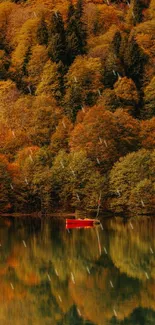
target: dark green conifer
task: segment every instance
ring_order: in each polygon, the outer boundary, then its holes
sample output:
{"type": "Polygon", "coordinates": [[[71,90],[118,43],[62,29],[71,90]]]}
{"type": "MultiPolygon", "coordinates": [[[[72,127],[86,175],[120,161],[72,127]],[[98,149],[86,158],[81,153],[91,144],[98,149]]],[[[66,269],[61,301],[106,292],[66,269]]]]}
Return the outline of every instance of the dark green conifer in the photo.
{"type": "Polygon", "coordinates": [[[75,12],[75,8],[71,0],[70,1],[67,14],[67,24],[69,22],[72,16],[74,16],[75,12]]]}
{"type": "Polygon", "coordinates": [[[138,89],[142,88],[141,87],[142,81],[143,79],[144,67],[147,61],[147,56],[142,50],[137,43],[134,37],[130,40],[130,41],[127,47],[124,60],[126,67],[126,72],[127,76],[133,79],[138,89]]]}
{"type": "Polygon", "coordinates": [[[87,35],[85,26],[83,21],[82,20],[83,7],[83,3],[82,1],[78,1],[77,8],[73,8],[72,2],[70,5],[68,11],[67,31],[67,35],[68,55],[68,63],[71,64],[74,60],[77,55],[85,54],[86,50],[86,39],[87,35]]]}
{"type": "Polygon", "coordinates": [[[40,45],[45,45],[43,44],[47,45],[48,41],[48,32],[47,25],[44,18],[42,17],[39,23],[37,32],[37,36],[38,42],[40,45]]]}
{"type": "Polygon", "coordinates": [[[59,11],[52,14],[49,35],[49,47],[48,49],[49,55],[52,60],[53,61],[57,63],[60,61],[62,61],[65,65],[66,63],[66,55],[67,51],[66,38],[64,24],[62,17],[62,16],[59,11]]]}
{"type": "Polygon", "coordinates": [[[143,13],[144,5],[141,0],[133,0],[133,10],[132,12],[134,25],[135,25],[141,22],[143,17],[143,13]]]}
{"type": "Polygon", "coordinates": [[[121,42],[121,33],[118,31],[117,31],[114,36],[112,43],[112,47],[114,51],[114,52],[118,57],[119,55],[120,48],[121,42]]]}
{"type": "Polygon", "coordinates": [[[83,0],[78,0],[77,3],[76,10],[76,14],[78,17],[78,18],[82,19],[81,18],[83,14],[83,0]]]}

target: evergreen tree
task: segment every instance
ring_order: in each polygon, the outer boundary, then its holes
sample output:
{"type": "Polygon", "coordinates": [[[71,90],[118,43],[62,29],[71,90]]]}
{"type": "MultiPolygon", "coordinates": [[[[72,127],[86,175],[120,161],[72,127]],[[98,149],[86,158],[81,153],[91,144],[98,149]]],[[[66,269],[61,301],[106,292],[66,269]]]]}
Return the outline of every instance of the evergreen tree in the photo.
{"type": "Polygon", "coordinates": [[[83,0],[78,0],[77,2],[76,13],[79,18],[81,18],[83,13],[83,0]]]}
{"type": "Polygon", "coordinates": [[[136,24],[141,22],[143,17],[143,13],[142,12],[144,8],[144,7],[141,0],[133,0],[133,7],[132,11],[134,24],[136,25],[136,24]]]}
{"type": "Polygon", "coordinates": [[[71,18],[75,13],[75,8],[72,2],[71,0],[68,8],[67,17],[67,24],[69,22],[71,18]]]}
{"type": "Polygon", "coordinates": [[[57,63],[60,61],[62,61],[65,65],[66,61],[66,48],[67,50],[66,42],[66,38],[64,24],[62,17],[62,15],[58,12],[56,12],[52,14],[49,35],[49,45],[48,52],[49,50],[49,55],[52,60],[53,61],[57,63]]]}
{"type": "Polygon", "coordinates": [[[71,64],[74,60],[77,55],[84,54],[86,51],[86,41],[87,35],[85,26],[83,20],[82,22],[83,5],[83,1],[79,0],[77,4],[77,8],[75,9],[71,3],[68,10],[67,30],[67,35],[68,55],[68,63],[71,64]]]}
{"type": "Polygon", "coordinates": [[[29,46],[25,54],[24,61],[23,59],[23,64],[22,71],[24,75],[28,75],[27,66],[31,56],[31,47],[29,46]]]}
{"type": "Polygon", "coordinates": [[[120,31],[117,31],[114,36],[112,43],[112,47],[114,51],[114,52],[119,58],[119,54],[121,42],[121,35],[120,31]]]}
{"type": "Polygon", "coordinates": [[[66,97],[65,108],[66,114],[68,115],[72,122],[75,122],[77,114],[77,113],[81,108],[83,103],[82,100],[82,88],[79,86],[76,87],[72,86],[67,93],[66,97]]]}
{"type": "Polygon", "coordinates": [[[48,41],[48,32],[47,25],[44,18],[42,17],[39,23],[37,33],[37,37],[39,45],[45,45],[43,44],[47,45],[48,41]]]}
{"type": "Polygon", "coordinates": [[[126,66],[126,73],[128,77],[133,79],[138,89],[140,89],[142,85],[143,75],[144,71],[144,67],[147,61],[147,56],[142,50],[137,43],[134,37],[132,37],[128,45],[126,50],[125,57],[124,61],[126,66]]]}
{"type": "Polygon", "coordinates": [[[10,202],[9,197],[9,195],[11,188],[10,189],[11,180],[9,175],[5,164],[2,158],[0,156],[0,212],[2,212],[6,209],[10,202]]]}

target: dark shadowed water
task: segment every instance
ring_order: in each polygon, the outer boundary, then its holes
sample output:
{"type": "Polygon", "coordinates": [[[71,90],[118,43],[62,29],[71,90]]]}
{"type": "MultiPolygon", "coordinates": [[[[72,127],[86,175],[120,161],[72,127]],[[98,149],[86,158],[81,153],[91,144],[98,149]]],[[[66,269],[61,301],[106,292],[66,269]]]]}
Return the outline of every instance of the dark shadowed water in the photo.
{"type": "Polygon", "coordinates": [[[138,220],[134,219],[125,222],[122,218],[104,220],[101,227],[86,229],[75,229],[68,232],[65,228],[64,220],[40,220],[27,218],[23,219],[6,219],[0,218],[0,325],[108,325],[112,324],[131,325],[155,325],[155,218],[142,218],[138,220]]]}

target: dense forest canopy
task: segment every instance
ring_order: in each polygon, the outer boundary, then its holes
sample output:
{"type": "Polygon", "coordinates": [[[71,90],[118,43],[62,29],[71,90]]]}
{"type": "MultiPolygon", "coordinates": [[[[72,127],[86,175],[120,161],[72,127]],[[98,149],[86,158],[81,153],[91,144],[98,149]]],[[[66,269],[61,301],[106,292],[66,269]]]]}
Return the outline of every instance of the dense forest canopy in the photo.
{"type": "Polygon", "coordinates": [[[155,206],[155,69],[155,0],[112,1],[108,0],[45,0],[0,1],[0,212],[36,211],[49,212],[57,208],[70,209],[82,208],[96,209],[100,198],[101,208],[118,212],[127,211],[135,213],[153,213],[155,206]]]}

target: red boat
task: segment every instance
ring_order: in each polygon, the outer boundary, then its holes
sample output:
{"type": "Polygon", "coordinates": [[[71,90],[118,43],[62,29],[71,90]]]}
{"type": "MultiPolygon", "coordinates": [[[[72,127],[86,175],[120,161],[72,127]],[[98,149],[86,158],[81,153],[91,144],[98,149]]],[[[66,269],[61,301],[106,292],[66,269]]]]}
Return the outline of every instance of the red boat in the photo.
{"type": "Polygon", "coordinates": [[[66,229],[75,228],[82,228],[93,227],[95,225],[100,224],[100,221],[96,219],[66,219],[66,229]]]}

